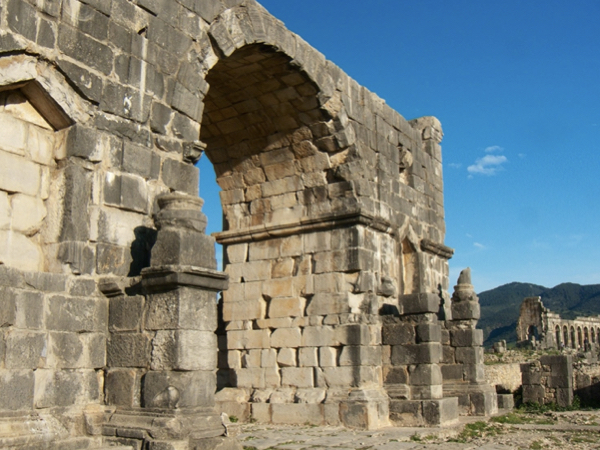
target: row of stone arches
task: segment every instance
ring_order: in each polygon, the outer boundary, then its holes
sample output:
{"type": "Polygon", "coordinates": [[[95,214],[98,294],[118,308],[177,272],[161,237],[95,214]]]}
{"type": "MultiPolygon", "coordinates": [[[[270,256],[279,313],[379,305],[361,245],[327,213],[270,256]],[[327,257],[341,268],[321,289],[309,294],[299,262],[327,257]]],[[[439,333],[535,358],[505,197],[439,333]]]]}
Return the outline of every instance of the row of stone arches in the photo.
{"type": "Polygon", "coordinates": [[[555,338],[556,342],[559,347],[584,348],[590,344],[596,344],[600,335],[600,328],[589,327],[573,326],[564,325],[561,327],[558,323],[555,327],[555,338]]]}

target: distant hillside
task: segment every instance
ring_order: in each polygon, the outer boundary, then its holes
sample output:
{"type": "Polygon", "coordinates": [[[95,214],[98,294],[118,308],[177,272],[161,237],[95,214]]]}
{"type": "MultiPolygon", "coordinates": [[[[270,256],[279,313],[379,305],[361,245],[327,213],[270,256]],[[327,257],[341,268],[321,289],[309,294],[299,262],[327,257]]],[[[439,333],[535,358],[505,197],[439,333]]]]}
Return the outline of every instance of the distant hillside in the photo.
{"type": "Polygon", "coordinates": [[[536,296],[541,296],[545,307],[559,314],[564,318],[571,319],[577,316],[595,315],[600,314],[600,284],[592,285],[581,285],[573,283],[563,283],[552,288],[526,283],[513,282],[478,294],[481,307],[481,317],[478,327],[483,329],[486,346],[504,338],[508,342],[516,341],[515,329],[519,314],[520,305],[525,297],[536,296]]]}

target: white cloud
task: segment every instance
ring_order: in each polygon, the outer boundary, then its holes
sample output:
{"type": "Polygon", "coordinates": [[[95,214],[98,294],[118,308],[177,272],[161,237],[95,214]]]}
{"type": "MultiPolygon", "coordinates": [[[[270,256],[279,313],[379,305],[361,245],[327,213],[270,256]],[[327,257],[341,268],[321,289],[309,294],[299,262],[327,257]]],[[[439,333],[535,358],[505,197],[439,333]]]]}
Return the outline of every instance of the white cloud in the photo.
{"type": "Polygon", "coordinates": [[[499,171],[503,169],[502,164],[506,163],[508,160],[505,156],[501,155],[486,155],[483,157],[477,159],[473,165],[468,166],[467,171],[471,174],[478,174],[490,176],[495,175],[499,171]]]}
{"type": "Polygon", "coordinates": [[[458,169],[458,168],[462,167],[462,164],[460,163],[448,163],[449,167],[458,169]]]}
{"type": "Polygon", "coordinates": [[[473,243],[474,247],[475,247],[480,250],[485,250],[486,248],[486,246],[480,243],[476,242],[473,243]]]}
{"type": "Polygon", "coordinates": [[[486,153],[501,152],[505,149],[499,146],[490,146],[484,150],[486,153]]]}

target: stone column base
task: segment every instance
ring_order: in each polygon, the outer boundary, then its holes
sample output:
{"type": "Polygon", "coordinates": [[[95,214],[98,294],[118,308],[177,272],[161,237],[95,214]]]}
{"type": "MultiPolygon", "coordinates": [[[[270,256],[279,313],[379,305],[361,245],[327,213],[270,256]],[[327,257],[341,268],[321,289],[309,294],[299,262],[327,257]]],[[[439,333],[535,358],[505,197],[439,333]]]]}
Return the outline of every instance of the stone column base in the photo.
{"type": "Polygon", "coordinates": [[[389,398],[383,390],[375,389],[355,389],[349,394],[348,398],[340,402],[339,411],[341,423],[348,428],[353,428],[371,430],[382,428],[390,425],[389,420],[389,398]]]}
{"type": "Polygon", "coordinates": [[[420,426],[418,427],[446,426],[455,425],[458,421],[458,399],[455,397],[426,400],[415,400],[391,399],[389,407],[390,411],[389,417],[393,426],[409,427],[420,426]]]}
{"type": "Polygon", "coordinates": [[[194,410],[130,409],[119,409],[106,420],[102,427],[102,432],[106,442],[141,441],[148,450],[160,449],[187,450],[201,449],[206,450],[241,450],[242,448],[236,438],[232,436],[231,429],[224,424],[220,416],[211,408],[199,408],[194,410]]]}
{"type": "Polygon", "coordinates": [[[489,416],[498,412],[497,395],[493,387],[486,383],[480,384],[444,384],[443,389],[444,397],[458,397],[459,415],[489,416]]]}

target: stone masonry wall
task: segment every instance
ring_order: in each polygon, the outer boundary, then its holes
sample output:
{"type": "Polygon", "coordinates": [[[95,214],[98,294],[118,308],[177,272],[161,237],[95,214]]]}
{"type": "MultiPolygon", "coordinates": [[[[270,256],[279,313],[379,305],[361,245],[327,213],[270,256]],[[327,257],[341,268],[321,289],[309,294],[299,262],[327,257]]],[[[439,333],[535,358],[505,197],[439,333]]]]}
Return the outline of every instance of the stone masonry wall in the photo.
{"type": "Polygon", "coordinates": [[[523,387],[523,402],[528,403],[547,404],[554,403],[562,407],[567,407],[571,405],[573,401],[573,364],[572,357],[568,355],[560,356],[542,356],[539,361],[522,364],[521,367],[523,387]]]}
{"type": "MultiPolygon", "coordinates": [[[[385,364],[417,365],[409,397],[435,424],[454,417],[441,393],[439,301],[447,296],[450,250],[445,244],[441,150],[442,128],[437,118],[426,117],[408,121],[316,51],[253,0],[7,0],[0,3],[0,125],[5,131],[0,142],[0,281],[6,321],[1,348],[5,349],[0,392],[18,382],[23,394],[6,401],[3,412],[19,410],[19,414],[46,414],[78,425],[45,439],[100,439],[100,433],[121,428],[100,426],[108,415],[130,409],[142,415],[152,402],[144,398],[144,381],[158,376],[168,397],[178,386],[164,384],[179,368],[162,360],[167,335],[182,336],[199,324],[157,327],[144,321],[155,294],[142,280],[154,269],[165,276],[163,289],[177,291],[177,304],[186,304],[186,285],[194,280],[213,293],[227,284],[214,282],[212,261],[199,273],[179,260],[162,264],[179,268],[150,268],[152,259],[168,245],[184,260],[213,241],[189,237],[190,215],[196,218],[198,205],[177,216],[182,229],[157,239],[158,199],[170,194],[198,197],[198,172],[194,165],[203,153],[214,165],[224,212],[223,231],[215,236],[223,245],[230,288],[222,294],[219,322],[219,387],[227,387],[221,396],[249,401],[255,419],[270,421],[307,421],[373,428],[388,424],[388,397],[383,381],[385,364]],[[382,315],[404,320],[421,331],[410,359],[381,347],[382,315]]],[[[174,355],[197,347],[175,338],[174,355]]],[[[210,382],[203,407],[212,408],[213,387],[210,382]]],[[[163,414],[180,414],[176,405],[163,414]]]]}

